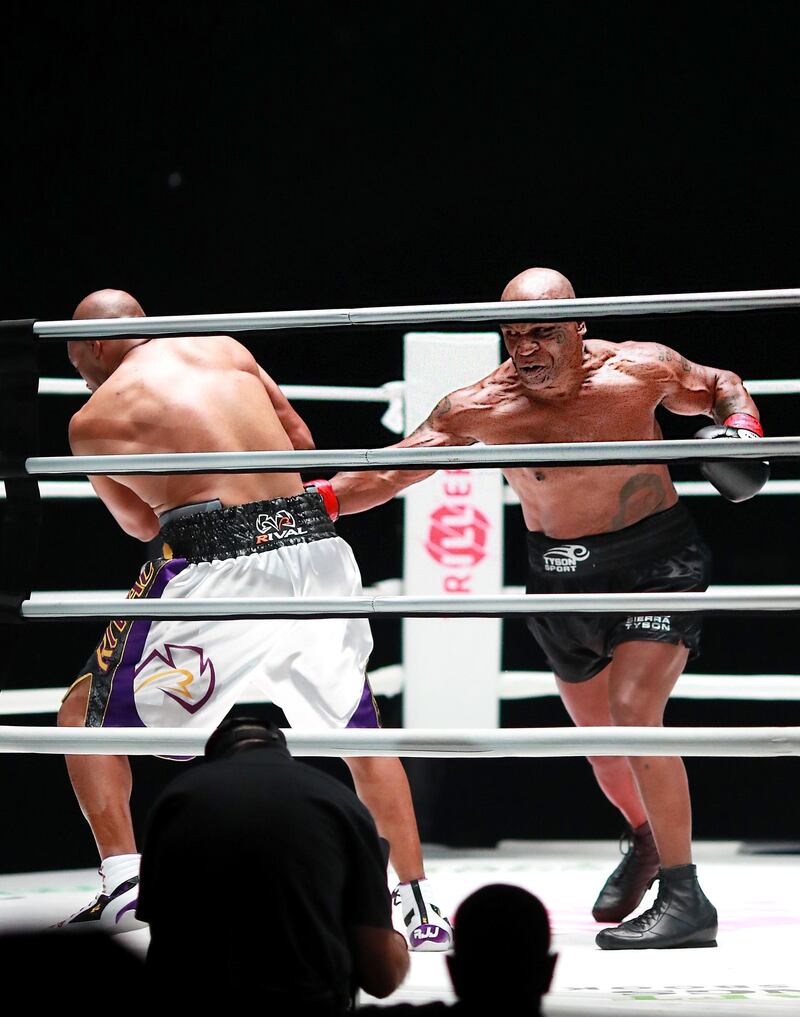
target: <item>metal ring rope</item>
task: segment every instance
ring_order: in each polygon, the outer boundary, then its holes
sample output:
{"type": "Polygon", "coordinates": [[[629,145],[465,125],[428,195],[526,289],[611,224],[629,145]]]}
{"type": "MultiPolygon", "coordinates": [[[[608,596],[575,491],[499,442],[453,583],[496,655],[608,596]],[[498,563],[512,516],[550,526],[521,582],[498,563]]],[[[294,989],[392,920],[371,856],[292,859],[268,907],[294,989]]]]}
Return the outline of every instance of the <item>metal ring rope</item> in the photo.
{"type": "MultiPolygon", "coordinates": [[[[319,733],[290,729],[285,732],[290,750],[297,755],[332,756],[485,757],[560,757],[593,755],[716,756],[800,756],[800,727],[718,728],[585,727],[487,730],[415,729],[349,729],[319,733]]],[[[201,754],[210,731],[194,728],[65,728],[0,726],[0,752],[154,755],[201,754]]]]}
{"type": "Polygon", "coordinates": [[[105,474],[132,475],[137,474],[300,471],[313,469],[333,470],[404,469],[428,470],[449,469],[455,466],[478,468],[512,468],[521,466],[608,465],[641,463],[700,462],[721,459],[754,459],[791,460],[800,458],[800,437],[775,437],[735,441],[680,440],[487,445],[342,450],[238,452],[41,457],[29,458],[25,463],[27,476],[57,476],[105,474]]]}
{"type": "MultiPolygon", "coordinates": [[[[735,444],[699,442],[605,442],[436,449],[370,450],[286,453],[204,453],[174,456],[31,457],[24,463],[27,476],[115,473],[214,472],[296,469],[434,469],[458,466],[497,467],[544,465],[693,461],[732,458],[800,459],[800,438],[770,438],[735,444]]],[[[104,617],[113,612],[121,617],[226,617],[259,616],[278,607],[277,617],[426,615],[498,615],[608,610],[797,611],[800,607],[798,588],[773,588],[709,594],[641,595],[493,596],[326,598],[286,605],[269,598],[231,601],[206,600],[199,615],[197,600],[183,604],[72,600],[69,604],[40,597],[22,604],[22,617],[104,617]]],[[[261,329],[445,321],[529,320],[533,311],[537,320],[560,320],[578,317],[759,310],[800,307],[800,289],[719,293],[356,309],[33,323],[33,334],[41,339],[96,336],[170,335],[192,331],[261,329]]],[[[309,735],[288,731],[289,745],[297,754],[510,755],[678,755],[800,755],[800,728],[732,729],[581,728],[548,730],[467,731],[351,731],[309,735]]],[[[206,733],[181,729],[116,730],[0,728],[0,751],[169,753],[201,750],[206,733]]],[[[790,380],[763,383],[765,393],[796,391],[796,382],[790,380]]],[[[73,386],[59,387],[57,379],[47,394],[76,394],[73,386]]]]}
{"type": "Polygon", "coordinates": [[[516,595],[510,594],[482,595],[460,594],[433,596],[364,596],[286,599],[277,597],[168,599],[155,601],[131,599],[113,601],[103,598],[66,600],[55,593],[24,601],[21,610],[22,617],[31,620],[104,618],[110,615],[121,620],[134,618],[163,619],[257,618],[266,616],[275,618],[412,617],[504,617],[595,612],[693,612],[741,613],[754,611],[786,613],[800,612],[800,587],[764,586],[727,591],[719,588],[713,593],[633,593],[516,595]]]}
{"type": "Polygon", "coordinates": [[[463,321],[481,322],[530,320],[533,310],[538,321],[605,316],[642,316],[675,313],[713,313],[761,310],[768,311],[800,307],[800,289],[787,289],[547,300],[468,303],[232,314],[183,315],[137,318],[65,320],[35,322],[33,332],[41,339],[129,336],[136,335],[171,335],[190,332],[236,331],[335,326],[404,324],[463,321]]]}

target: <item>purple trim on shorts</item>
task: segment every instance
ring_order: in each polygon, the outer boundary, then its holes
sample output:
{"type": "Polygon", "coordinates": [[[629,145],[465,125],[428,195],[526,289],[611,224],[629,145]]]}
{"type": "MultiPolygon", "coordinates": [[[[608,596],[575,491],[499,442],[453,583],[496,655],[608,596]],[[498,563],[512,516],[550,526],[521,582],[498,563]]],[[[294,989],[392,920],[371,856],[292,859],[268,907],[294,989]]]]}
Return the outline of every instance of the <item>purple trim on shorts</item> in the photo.
{"type": "Polygon", "coordinates": [[[347,728],[376,728],[380,727],[380,723],[378,713],[374,701],[371,689],[367,678],[365,677],[361,698],[357,707],[347,724],[347,728]]]}
{"type": "MultiPolygon", "coordinates": [[[[148,619],[136,619],[131,627],[126,643],[123,656],[114,674],[106,711],[102,723],[102,727],[146,727],[136,709],[134,695],[134,676],[146,642],[152,622],[148,619]]],[[[183,572],[188,566],[186,559],[174,559],[167,562],[160,570],[145,599],[159,599],[170,581],[183,572]]]]}

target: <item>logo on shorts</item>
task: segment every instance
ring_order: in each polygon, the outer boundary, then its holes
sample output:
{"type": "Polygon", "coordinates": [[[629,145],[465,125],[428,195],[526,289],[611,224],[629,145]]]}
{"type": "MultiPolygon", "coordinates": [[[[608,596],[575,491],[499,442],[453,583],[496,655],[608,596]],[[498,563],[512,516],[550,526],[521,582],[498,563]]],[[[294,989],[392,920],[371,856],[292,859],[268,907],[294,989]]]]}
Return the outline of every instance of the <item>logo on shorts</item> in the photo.
{"type": "Polygon", "coordinates": [[[145,699],[152,706],[163,702],[164,695],[190,714],[194,714],[206,704],[214,692],[216,683],[214,665],[200,647],[165,643],[162,650],[153,650],[134,672],[134,694],[138,697],[137,706],[141,715],[145,699]],[[153,701],[153,693],[157,694],[153,701]]]}
{"type": "Polygon", "coordinates": [[[560,545],[549,549],[543,552],[543,558],[545,571],[560,572],[575,572],[579,563],[585,561],[590,555],[590,551],[583,545],[560,545]]]}
{"type": "Polygon", "coordinates": [[[489,521],[484,514],[474,507],[467,504],[440,505],[431,515],[429,532],[425,547],[432,558],[444,566],[454,568],[466,568],[473,567],[485,557],[489,525],[489,521]]]}
{"type": "Polygon", "coordinates": [[[671,616],[656,616],[646,615],[644,616],[629,616],[625,623],[626,629],[645,630],[667,632],[671,632],[671,616]]]}
{"type": "Polygon", "coordinates": [[[293,514],[286,510],[280,510],[274,514],[260,513],[256,519],[256,528],[259,534],[255,541],[256,545],[283,539],[283,537],[306,534],[307,530],[299,526],[293,514]]]}

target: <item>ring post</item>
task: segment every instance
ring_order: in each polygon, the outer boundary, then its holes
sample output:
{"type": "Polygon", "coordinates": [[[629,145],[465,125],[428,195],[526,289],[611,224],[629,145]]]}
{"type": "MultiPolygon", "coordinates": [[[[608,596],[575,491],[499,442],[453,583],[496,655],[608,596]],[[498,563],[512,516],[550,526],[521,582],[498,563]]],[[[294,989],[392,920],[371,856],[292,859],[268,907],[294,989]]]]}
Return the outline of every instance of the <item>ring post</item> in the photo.
{"type": "MultiPolygon", "coordinates": [[[[456,468],[442,471],[405,491],[404,580],[406,594],[498,593],[502,590],[503,532],[502,478],[499,471],[456,468]]],[[[405,619],[403,623],[404,697],[404,726],[419,728],[498,727],[501,653],[501,619],[452,619],[441,621],[433,619],[405,619]]],[[[410,431],[425,419],[443,395],[471,383],[493,371],[499,364],[499,337],[497,333],[409,333],[405,336],[406,426],[410,431]]]]}

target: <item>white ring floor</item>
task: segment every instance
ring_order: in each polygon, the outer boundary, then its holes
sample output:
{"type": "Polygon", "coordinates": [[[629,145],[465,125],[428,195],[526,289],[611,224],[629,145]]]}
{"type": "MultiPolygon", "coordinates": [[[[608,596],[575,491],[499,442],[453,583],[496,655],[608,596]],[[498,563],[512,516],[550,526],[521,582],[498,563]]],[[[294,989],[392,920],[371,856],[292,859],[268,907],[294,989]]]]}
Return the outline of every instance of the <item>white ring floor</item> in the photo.
{"type": "MultiPolygon", "coordinates": [[[[589,914],[598,889],[618,860],[615,843],[592,841],[506,842],[493,849],[451,849],[434,846],[426,847],[427,870],[436,887],[436,900],[453,913],[461,899],[486,882],[508,882],[523,886],[540,896],[550,911],[558,960],[553,988],[546,999],[545,1012],[550,1017],[591,1014],[695,1017],[720,1013],[749,1017],[800,1012],[800,854],[743,854],[735,842],[699,842],[694,850],[702,887],[720,911],[718,949],[603,952],[593,944],[598,927],[589,914]]],[[[0,875],[0,929],[15,927],[45,928],[75,911],[98,891],[98,877],[93,870],[0,875]]],[[[387,1002],[453,999],[442,954],[416,954],[406,983],[387,1002]]],[[[136,953],[145,954],[148,938],[146,929],[120,938],[136,953]]],[[[641,907],[650,905],[652,890],[641,907]]]]}

